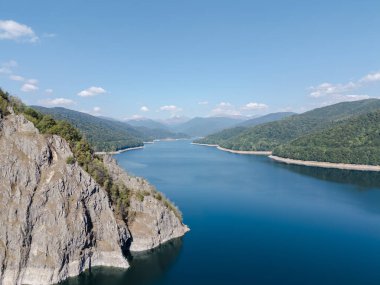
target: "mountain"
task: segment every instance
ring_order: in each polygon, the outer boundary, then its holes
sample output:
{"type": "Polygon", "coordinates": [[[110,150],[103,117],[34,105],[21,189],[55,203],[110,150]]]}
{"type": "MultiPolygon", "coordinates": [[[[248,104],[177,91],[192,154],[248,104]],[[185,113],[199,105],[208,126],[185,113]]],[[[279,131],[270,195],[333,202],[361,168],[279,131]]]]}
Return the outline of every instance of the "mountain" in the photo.
{"type": "Polygon", "coordinates": [[[143,118],[145,119],[134,119],[128,120],[125,122],[134,127],[143,127],[151,129],[158,129],[165,130],[169,130],[169,128],[167,125],[151,119],[143,118]]]}
{"type": "Polygon", "coordinates": [[[272,113],[262,116],[250,119],[238,124],[237,126],[244,127],[251,127],[262,124],[274,121],[280,120],[282,119],[296,114],[297,113],[289,112],[278,112],[276,113],[272,113]]]}
{"type": "Polygon", "coordinates": [[[252,127],[257,125],[274,121],[283,119],[290,116],[296,114],[289,112],[281,112],[279,113],[273,113],[259,117],[253,118],[239,123],[236,127],[224,129],[218,132],[209,135],[202,139],[196,140],[196,142],[206,144],[213,144],[222,145],[224,141],[237,136],[241,134],[249,128],[247,127],[252,127]]]}
{"type": "Polygon", "coordinates": [[[58,120],[64,120],[69,122],[80,130],[96,151],[113,151],[125,148],[135,147],[143,145],[143,135],[131,126],[123,122],[111,120],[93,116],[88,114],[60,107],[48,108],[37,106],[32,106],[33,108],[44,114],[48,114],[58,120]]]}
{"type": "MultiPolygon", "coordinates": [[[[239,134],[221,142],[221,146],[229,149],[238,150],[251,150],[266,151],[275,149],[279,145],[287,143],[304,135],[310,134],[314,132],[329,128],[335,122],[344,120],[356,115],[364,114],[376,110],[380,108],[380,99],[368,99],[351,102],[344,102],[312,110],[298,115],[294,115],[281,120],[252,127],[239,134]]],[[[197,142],[203,142],[202,140],[197,142]]]]}
{"type": "Polygon", "coordinates": [[[171,127],[174,126],[185,123],[190,120],[190,118],[185,116],[174,116],[168,119],[160,120],[160,122],[171,127]]]}
{"type": "Polygon", "coordinates": [[[242,122],[242,120],[233,118],[223,117],[212,117],[202,118],[198,117],[190,120],[186,122],[173,127],[176,131],[188,134],[193,137],[200,136],[205,136],[209,134],[214,133],[220,130],[228,128],[242,122]]]}
{"type": "Polygon", "coordinates": [[[80,134],[78,130],[65,121],[57,121],[26,106],[0,90],[0,159],[1,163],[0,178],[0,221],[1,225],[0,238],[0,283],[4,285],[19,284],[55,284],[94,266],[105,266],[128,268],[129,264],[123,253],[147,250],[186,233],[188,229],[182,222],[181,214],[176,207],[144,179],[131,176],[122,170],[110,156],[98,157],[80,134]]]}
{"type": "Polygon", "coordinates": [[[190,136],[186,134],[182,133],[177,133],[166,129],[152,128],[142,126],[140,127],[135,127],[136,130],[140,133],[141,133],[142,137],[144,140],[144,142],[150,142],[154,140],[175,139],[186,139],[190,138],[190,136]]]}
{"type": "Polygon", "coordinates": [[[380,165],[380,110],[371,112],[331,124],[329,128],[299,137],[287,144],[275,148],[273,154],[280,157],[300,160],[326,162],[373,165],[380,165]]]}

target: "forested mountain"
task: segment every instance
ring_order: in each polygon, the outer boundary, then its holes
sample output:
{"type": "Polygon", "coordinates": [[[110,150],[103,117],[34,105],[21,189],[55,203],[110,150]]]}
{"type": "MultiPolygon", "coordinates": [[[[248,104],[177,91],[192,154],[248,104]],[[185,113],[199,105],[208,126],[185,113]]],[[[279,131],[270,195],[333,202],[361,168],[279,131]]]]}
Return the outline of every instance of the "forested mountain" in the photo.
{"type": "Polygon", "coordinates": [[[222,117],[210,117],[204,118],[196,117],[184,123],[178,125],[172,128],[178,132],[186,133],[191,136],[205,136],[227,128],[234,126],[244,120],[234,118],[222,117]]]}
{"type": "Polygon", "coordinates": [[[376,165],[380,165],[380,110],[372,112],[354,117],[331,124],[329,128],[306,135],[300,137],[287,144],[275,148],[273,154],[282,157],[302,160],[315,161],[344,163],[376,165]]]}
{"type": "Polygon", "coordinates": [[[58,120],[63,120],[67,121],[80,130],[81,132],[93,147],[97,151],[112,151],[124,148],[143,146],[143,135],[131,126],[125,123],[97,117],[84,113],[67,109],[62,107],[48,108],[37,106],[32,107],[44,114],[48,114],[58,120]]]}
{"type": "Polygon", "coordinates": [[[125,122],[134,127],[143,127],[151,129],[158,129],[165,130],[169,130],[169,127],[166,125],[157,121],[150,119],[145,118],[143,119],[136,119],[128,120],[125,122]]]}
{"type": "Polygon", "coordinates": [[[273,113],[241,122],[236,127],[224,129],[220,131],[213,134],[209,135],[204,138],[197,140],[198,143],[222,145],[224,141],[237,136],[241,134],[249,128],[247,127],[252,127],[257,125],[274,121],[283,119],[290,116],[296,114],[289,112],[281,112],[277,113],[273,113]]]}
{"type": "MultiPolygon", "coordinates": [[[[366,114],[366,113],[380,109],[380,100],[376,99],[369,99],[351,102],[344,102],[312,110],[302,114],[296,115],[277,121],[264,124],[249,128],[246,130],[229,139],[220,142],[220,146],[231,149],[238,150],[254,150],[263,151],[272,150],[281,145],[308,134],[330,128],[336,122],[344,120],[356,115],[366,114]]],[[[206,140],[199,140],[200,143],[207,142],[207,137],[206,140]]]]}
{"type": "Polygon", "coordinates": [[[164,139],[186,139],[190,138],[190,136],[186,134],[173,132],[166,129],[155,128],[151,128],[140,126],[142,127],[135,127],[135,129],[141,133],[143,138],[144,142],[150,142],[157,139],[163,140],[164,139]]]}
{"type": "Polygon", "coordinates": [[[250,119],[238,124],[237,126],[242,127],[251,127],[262,124],[279,120],[296,114],[297,113],[289,112],[275,112],[277,113],[272,113],[262,116],[250,119]]]}

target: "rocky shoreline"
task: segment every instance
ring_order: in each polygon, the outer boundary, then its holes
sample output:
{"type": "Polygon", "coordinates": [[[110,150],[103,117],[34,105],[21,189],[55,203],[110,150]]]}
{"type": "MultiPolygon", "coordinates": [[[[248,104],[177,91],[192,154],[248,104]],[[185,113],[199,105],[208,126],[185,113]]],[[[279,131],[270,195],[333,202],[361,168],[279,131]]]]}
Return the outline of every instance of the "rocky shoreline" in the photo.
{"type": "Polygon", "coordinates": [[[297,165],[314,167],[327,168],[331,168],[347,170],[368,171],[380,171],[380,166],[370,165],[347,164],[341,163],[322,162],[312,161],[295,160],[295,159],[284,158],[276,156],[271,155],[268,157],[277,162],[288,164],[292,164],[297,165]]]}
{"type": "Polygon", "coordinates": [[[250,155],[267,155],[271,159],[277,162],[281,163],[298,165],[325,168],[331,168],[347,170],[368,171],[380,171],[380,166],[370,165],[347,164],[343,163],[320,162],[316,161],[307,161],[284,158],[272,155],[272,151],[239,151],[227,149],[220,146],[216,144],[206,144],[196,143],[192,142],[191,144],[210,147],[214,147],[220,150],[232,153],[250,155]]]}
{"type": "Polygon", "coordinates": [[[243,151],[233,150],[221,147],[219,145],[215,144],[206,144],[196,143],[192,142],[191,144],[210,147],[215,147],[220,150],[223,151],[237,154],[254,155],[270,155],[273,153],[270,151],[243,151]]]}
{"type": "Polygon", "coordinates": [[[145,147],[143,146],[138,146],[140,147],[125,148],[117,151],[105,152],[95,152],[95,154],[100,155],[112,155],[119,154],[125,152],[135,150],[142,149],[145,147]]]}

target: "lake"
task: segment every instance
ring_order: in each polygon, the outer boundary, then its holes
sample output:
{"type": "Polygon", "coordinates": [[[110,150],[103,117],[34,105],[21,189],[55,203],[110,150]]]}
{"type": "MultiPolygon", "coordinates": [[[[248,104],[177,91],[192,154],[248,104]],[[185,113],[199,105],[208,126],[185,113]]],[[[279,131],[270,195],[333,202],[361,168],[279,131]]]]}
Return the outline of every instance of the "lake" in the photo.
{"type": "Polygon", "coordinates": [[[191,145],[189,141],[173,141],[145,145],[145,149],[126,152],[115,156],[121,166],[131,173],[144,177],[179,206],[183,213],[184,222],[192,229],[185,237],[168,242],[154,250],[131,256],[131,268],[127,271],[105,268],[98,268],[63,283],[67,285],[124,284],[132,285],[165,284],[268,284],[273,285],[320,284],[356,284],[361,285],[380,284],[380,177],[378,173],[359,172],[284,165],[271,161],[268,157],[232,154],[207,147],[191,145]]]}

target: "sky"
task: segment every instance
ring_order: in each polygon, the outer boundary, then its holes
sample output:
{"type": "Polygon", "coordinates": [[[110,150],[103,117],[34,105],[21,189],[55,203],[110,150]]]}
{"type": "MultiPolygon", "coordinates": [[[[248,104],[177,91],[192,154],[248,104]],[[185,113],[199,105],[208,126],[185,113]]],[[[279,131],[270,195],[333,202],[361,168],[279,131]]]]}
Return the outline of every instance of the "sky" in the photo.
{"type": "Polygon", "coordinates": [[[380,1],[376,0],[328,0],[276,0],[228,0],[150,0],[115,0],[111,1],[83,0],[54,1],[50,0],[0,0],[0,87],[31,105],[60,106],[80,111],[121,119],[146,117],[160,119],[176,116],[252,116],[281,111],[301,112],[337,102],[380,97],[380,1]]]}

